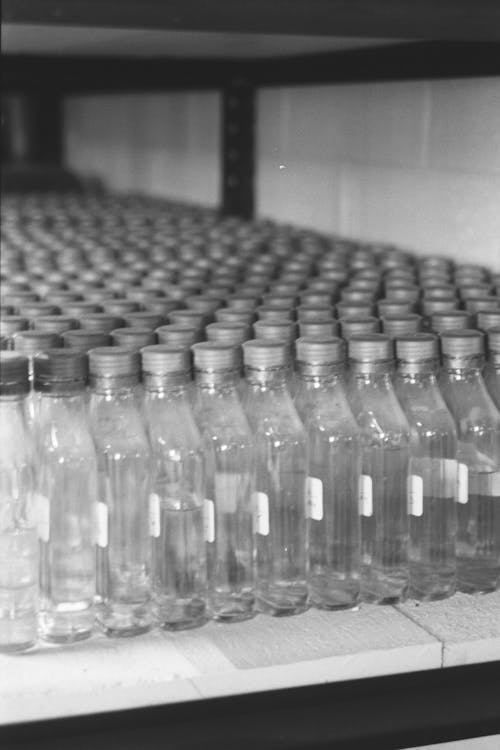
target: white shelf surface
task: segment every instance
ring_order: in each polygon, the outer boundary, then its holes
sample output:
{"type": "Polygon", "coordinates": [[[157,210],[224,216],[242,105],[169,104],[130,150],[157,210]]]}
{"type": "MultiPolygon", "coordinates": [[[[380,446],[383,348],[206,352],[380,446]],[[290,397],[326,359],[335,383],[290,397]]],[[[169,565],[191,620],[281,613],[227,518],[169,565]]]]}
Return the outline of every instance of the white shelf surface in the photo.
{"type": "Polygon", "coordinates": [[[447,601],[417,605],[411,602],[396,608],[367,606],[353,612],[325,612],[312,609],[300,616],[278,619],[261,615],[252,620],[232,625],[211,623],[200,629],[175,633],[157,631],[132,639],[112,640],[98,634],[88,641],[62,647],[42,644],[24,655],[0,655],[0,724],[5,724],[194,700],[205,698],[417,671],[500,659],[500,592],[479,597],[458,595],[447,601]]]}

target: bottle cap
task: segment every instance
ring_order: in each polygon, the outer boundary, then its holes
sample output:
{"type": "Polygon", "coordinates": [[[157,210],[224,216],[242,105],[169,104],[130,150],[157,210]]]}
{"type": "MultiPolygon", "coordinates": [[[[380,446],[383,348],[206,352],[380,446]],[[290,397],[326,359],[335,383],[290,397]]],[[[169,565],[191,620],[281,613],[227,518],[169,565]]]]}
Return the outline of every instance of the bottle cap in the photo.
{"type": "Polygon", "coordinates": [[[289,306],[259,305],[256,309],[259,320],[294,320],[294,309],[289,306]]]}
{"type": "Polygon", "coordinates": [[[110,335],[99,332],[89,331],[81,329],[67,331],[61,334],[61,338],[63,341],[63,347],[74,349],[83,352],[88,352],[91,348],[111,346],[110,335]]]}
{"type": "Polygon", "coordinates": [[[61,304],[59,306],[63,314],[79,318],[83,316],[89,316],[94,314],[98,314],[101,308],[95,303],[84,301],[72,301],[72,302],[61,304]]]}
{"type": "Polygon", "coordinates": [[[250,326],[236,323],[226,322],[227,323],[219,322],[207,325],[205,330],[206,336],[208,341],[215,341],[235,345],[241,344],[251,337],[251,333],[250,326]]]}
{"type": "Polygon", "coordinates": [[[500,298],[492,295],[485,295],[480,297],[468,298],[465,301],[465,309],[469,312],[489,311],[500,310],[500,298]]]}
{"type": "Polygon", "coordinates": [[[439,357],[439,345],[437,336],[425,333],[415,333],[406,335],[398,336],[395,341],[395,350],[397,359],[410,363],[436,359],[439,357]]]}
{"type": "Polygon", "coordinates": [[[294,322],[285,320],[259,320],[253,326],[256,340],[257,339],[282,340],[291,344],[296,338],[297,334],[296,325],[294,322]]]}
{"type": "Polygon", "coordinates": [[[384,300],[379,300],[377,304],[377,309],[379,317],[384,318],[391,316],[404,316],[412,313],[415,305],[411,302],[392,300],[384,300]]]}
{"type": "Polygon", "coordinates": [[[183,373],[188,372],[191,368],[191,353],[189,348],[181,347],[173,345],[158,344],[146,346],[141,349],[142,365],[143,373],[160,376],[176,373],[183,373]]]}
{"type": "Polygon", "coordinates": [[[34,368],[34,388],[38,391],[50,391],[52,385],[58,384],[67,386],[66,390],[76,390],[83,389],[87,381],[88,375],[88,361],[86,353],[67,349],[50,349],[36,355],[33,360],[34,368]]]}
{"type": "Polygon", "coordinates": [[[79,324],[77,319],[62,315],[45,315],[35,318],[33,322],[34,329],[44,331],[55,333],[62,333],[66,331],[78,328],[79,324]]]}
{"type": "Polygon", "coordinates": [[[271,291],[262,296],[263,303],[261,307],[280,308],[291,308],[295,306],[297,301],[297,298],[295,294],[290,295],[278,294],[271,291]]]}
{"type": "Polygon", "coordinates": [[[153,298],[163,296],[160,290],[145,289],[141,287],[131,287],[126,291],[126,296],[128,299],[143,305],[153,298]]]}
{"type": "Polygon", "coordinates": [[[200,341],[201,336],[199,328],[183,325],[170,324],[157,328],[155,332],[159,343],[184,347],[190,347],[191,345],[200,341]]]}
{"type": "Polygon", "coordinates": [[[500,327],[500,310],[496,311],[479,311],[476,316],[477,328],[483,331],[488,331],[488,329],[500,327]]]}
{"type": "Polygon", "coordinates": [[[243,358],[245,366],[257,369],[261,369],[288,366],[291,358],[290,345],[287,341],[279,340],[255,339],[243,343],[243,358]]]}
{"type": "Polygon", "coordinates": [[[316,291],[305,291],[300,296],[300,307],[304,306],[307,307],[331,307],[332,305],[333,294],[316,291]]]}
{"type": "Polygon", "coordinates": [[[440,334],[441,350],[444,358],[453,359],[464,359],[476,357],[481,357],[484,353],[484,334],[477,330],[463,329],[465,330],[450,330],[444,331],[440,334]]]}
{"type": "Polygon", "coordinates": [[[112,290],[108,289],[100,288],[87,288],[84,292],[85,301],[94,302],[102,306],[103,306],[105,302],[112,300],[115,296],[115,294],[112,290]]]}
{"type": "Polygon", "coordinates": [[[236,323],[250,326],[254,323],[256,316],[254,312],[250,310],[239,310],[232,308],[221,308],[215,312],[215,317],[216,321],[225,323],[228,322],[236,323]]]}
{"type": "Polygon", "coordinates": [[[439,333],[448,330],[468,329],[473,327],[471,314],[464,311],[456,310],[431,314],[431,327],[434,332],[439,333]]]}
{"type": "Polygon", "coordinates": [[[217,298],[204,295],[189,295],[186,299],[187,308],[197,311],[199,311],[207,315],[211,315],[219,308],[223,305],[223,300],[217,298]]]}
{"type": "Polygon", "coordinates": [[[496,326],[488,329],[487,333],[488,349],[490,357],[493,363],[500,364],[500,326],[496,326]]]}
{"type": "Polygon", "coordinates": [[[334,315],[333,307],[329,306],[319,306],[301,305],[296,308],[297,319],[300,321],[312,321],[318,319],[330,318],[333,319],[334,315]]]}
{"type": "Polygon", "coordinates": [[[8,337],[17,332],[22,331],[28,329],[29,325],[29,320],[23,317],[19,316],[6,316],[0,318],[0,335],[8,337]]]}
{"type": "Polygon", "coordinates": [[[348,354],[349,358],[357,362],[363,363],[364,362],[368,363],[385,362],[392,360],[393,356],[393,343],[390,337],[384,334],[374,333],[365,335],[354,335],[348,342],[348,354]]]}
{"type": "Polygon", "coordinates": [[[127,313],[122,316],[126,327],[133,327],[148,328],[152,331],[161,326],[165,321],[164,316],[149,312],[144,311],[140,312],[127,313]]]}
{"type": "Polygon", "coordinates": [[[319,318],[315,320],[299,320],[299,335],[302,337],[315,336],[326,337],[337,336],[339,327],[337,321],[330,318],[319,318]]]}
{"type": "Polygon", "coordinates": [[[77,293],[67,290],[59,290],[57,291],[50,292],[50,303],[51,303],[59,307],[68,303],[75,302],[79,301],[79,296],[77,293]]]}
{"type": "Polygon", "coordinates": [[[125,321],[121,318],[104,313],[95,313],[88,315],[84,315],[80,317],[80,324],[83,329],[109,334],[114,330],[123,326],[125,321]]]}
{"type": "Polygon", "coordinates": [[[6,293],[2,294],[2,304],[4,304],[12,307],[16,310],[20,307],[27,303],[32,302],[38,301],[38,294],[28,291],[19,291],[14,293],[6,293]]]}
{"type": "Polygon", "coordinates": [[[170,323],[186,326],[195,327],[199,329],[204,327],[207,321],[206,318],[206,314],[195,310],[189,310],[177,309],[168,313],[168,319],[170,323]]]}
{"type": "Polygon", "coordinates": [[[168,314],[179,307],[179,301],[162,297],[157,297],[147,300],[144,304],[145,312],[153,313],[160,316],[165,320],[168,318],[168,314]]]}
{"type": "Polygon", "coordinates": [[[63,345],[59,336],[55,333],[37,330],[28,330],[16,333],[13,338],[14,342],[14,350],[23,352],[27,355],[31,355],[48,349],[57,348],[63,345]]]}
{"type": "Polygon", "coordinates": [[[0,351],[0,395],[19,395],[28,393],[30,389],[29,380],[29,363],[28,358],[16,352],[6,351],[0,351]]]}
{"type": "Polygon", "coordinates": [[[143,347],[156,344],[157,338],[155,333],[147,328],[137,328],[131,327],[129,328],[119,328],[111,332],[111,339],[113,345],[136,349],[140,349],[143,347]]]}
{"type": "Polygon", "coordinates": [[[49,315],[55,315],[59,311],[55,305],[45,302],[33,302],[19,306],[19,315],[29,318],[32,318],[49,315]]]}
{"type": "Polygon", "coordinates": [[[379,323],[378,319],[372,316],[366,316],[364,317],[352,317],[342,318],[339,320],[341,335],[345,340],[356,334],[374,333],[379,331],[379,323]]]}
{"type": "Polygon", "coordinates": [[[123,317],[124,314],[138,311],[139,306],[137,302],[129,299],[110,299],[105,301],[104,301],[102,306],[106,314],[116,316],[123,317]]]}
{"type": "Polygon", "coordinates": [[[332,364],[342,363],[345,358],[345,343],[341,338],[333,337],[302,337],[297,339],[296,344],[296,356],[298,361],[313,365],[332,364]]]}
{"type": "Polygon", "coordinates": [[[421,309],[424,316],[428,317],[436,313],[457,310],[458,306],[458,299],[454,297],[452,298],[441,298],[423,299],[421,309]]]}
{"type": "Polygon", "coordinates": [[[130,384],[138,382],[141,368],[141,360],[139,351],[130,349],[123,347],[98,347],[88,351],[90,375],[96,378],[106,378],[111,380],[118,379],[122,380],[126,379],[130,379],[130,384]]]}
{"type": "Polygon", "coordinates": [[[233,345],[213,342],[207,342],[195,343],[191,348],[194,359],[194,365],[197,370],[202,370],[215,371],[241,368],[241,347],[233,345]]]}
{"type": "Polygon", "coordinates": [[[382,318],[381,322],[383,333],[392,337],[420,332],[422,319],[420,315],[410,313],[403,315],[388,315],[382,318]]]}
{"type": "Polygon", "coordinates": [[[339,318],[372,316],[373,312],[373,304],[369,303],[340,302],[336,306],[337,314],[339,318]]]}

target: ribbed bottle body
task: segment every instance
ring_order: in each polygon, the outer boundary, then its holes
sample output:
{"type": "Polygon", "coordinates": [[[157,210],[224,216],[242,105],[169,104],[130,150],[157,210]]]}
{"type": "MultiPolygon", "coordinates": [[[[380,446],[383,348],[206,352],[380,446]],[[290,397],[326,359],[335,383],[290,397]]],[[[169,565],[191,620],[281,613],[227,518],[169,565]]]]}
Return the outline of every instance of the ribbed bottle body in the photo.
{"type": "Polygon", "coordinates": [[[35,520],[34,495],[34,457],[26,422],[24,397],[0,397],[0,652],[23,651],[34,645],[37,635],[38,579],[38,541],[35,520]]]}
{"type": "Polygon", "coordinates": [[[256,440],[256,471],[254,501],[256,538],[257,588],[258,606],[260,610],[276,616],[296,614],[306,609],[308,600],[307,581],[305,498],[307,471],[307,436],[294,406],[286,385],[286,371],[275,385],[249,383],[245,404],[247,413],[256,440]]]}
{"type": "Polygon", "coordinates": [[[458,436],[458,477],[457,500],[458,527],[457,540],[457,578],[458,588],[466,593],[491,591],[498,587],[500,580],[500,415],[486,389],[479,368],[466,367],[457,369],[448,368],[442,373],[441,384],[443,395],[455,420],[458,436]]]}
{"type": "Polygon", "coordinates": [[[306,507],[308,542],[308,583],[310,600],[316,606],[327,609],[353,608],[358,604],[360,595],[360,523],[358,507],[359,482],[361,471],[361,440],[358,428],[338,379],[301,378],[295,402],[306,429],[308,440],[308,464],[306,486],[306,507]]]}
{"type": "Polygon", "coordinates": [[[181,386],[176,388],[146,388],[144,404],[146,420],[152,451],[151,491],[149,496],[150,530],[152,545],[152,595],[155,620],[165,629],[176,630],[195,627],[206,621],[206,561],[203,518],[203,461],[200,437],[191,412],[187,388],[181,386]]]}
{"type": "Polygon", "coordinates": [[[204,530],[206,543],[208,594],[209,607],[211,616],[218,621],[231,622],[251,618],[255,613],[254,570],[254,542],[252,508],[252,495],[255,465],[254,441],[247,421],[238,398],[236,382],[224,385],[199,385],[196,390],[195,416],[201,431],[204,457],[204,530]]]}
{"type": "Polygon", "coordinates": [[[351,381],[351,404],[362,433],[362,468],[359,487],[359,504],[361,520],[361,593],[363,601],[390,604],[403,600],[408,594],[408,543],[407,488],[410,460],[409,427],[391,385],[390,377],[388,373],[381,375],[355,374],[351,381]]]}
{"type": "Polygon", "coordinates": [[[456,585],[456,549],[457,516],[456,507],[457,468],[457,436],[453,420],[439,391],[434,373],[429,372],[422,374],[399,374],[396,380],[396,391],[405,410],[411,429],[411,468],[408,485],[410,595],[418,600],[431,600],[445,598],[454,594],[456,585]]]}
{"type": "Polygon", "coordinates": [[[40,605],[39,624],[41,637],[54,642],[69,642],[91,636],[94,619],[93,607],[95,591],[95,551],[93,533],[93,520],[94,504],[97,498],[97,463],[95,449],[87,420],[84,392],[76,396],[64,396],[53,394],[42,394],[39,401],[37,438],[38,482],[37,495],[40,547],[40,605]]]}
{"type": "Polygon", "coordinates": [[[137,404],[137,395],[131,387],[119,391],[94,391],[91,396],[91,412],[94,437],[97,449],[98,471],[98,498],[95,506],[96,554],[97,621],[106,634],[117,636],[135,635],[146,631],[152,626],[150,585],[151,547],[149,532],[149,502],[151,475],[150,449],[144,426],[137,404]]]}

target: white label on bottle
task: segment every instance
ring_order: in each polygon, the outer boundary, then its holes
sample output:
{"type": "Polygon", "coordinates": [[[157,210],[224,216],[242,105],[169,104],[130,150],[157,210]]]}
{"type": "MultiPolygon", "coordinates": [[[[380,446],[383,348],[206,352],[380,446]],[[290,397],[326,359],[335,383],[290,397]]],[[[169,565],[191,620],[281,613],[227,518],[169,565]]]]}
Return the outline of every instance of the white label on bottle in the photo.
{"type": "Polygon", "coordinates": [[[468,468],[466,464],[460,463],[458,464],[457,485],[457,502],[461,504],[466,504],[468,501],[468,468]]]}
{"type": "Polygon", "coordinates": [[[456,498],[458,490],[458,465],[456,459],[440,459],[440,468],[443,484],[443,497],[451,497],[456,498]]]}
{"type": "Polygon", "coordinates": [[[306,517],[315,520],[319,521],[323,519],[323,484],[321,479],[313,477],[307,477],[306,484],[306,517]]]}
{"type": "Polygon", "coordinates": [[[215,493],[215,501],[217,505],[218,512],[223,513],[235,513],[237,509],[237,502],[239,485],[241,478],[239,474],[226,472],[216,472],[214,477],[215,493]]]}
{"type": "Polygon", "coordinates": [[[35,495],[35,508],[38,538],[43,542],[48,543],[50,538],[50,502],[48,498],[38,493],[35,495]]]}
{"type": "Polygon", "coordinates": [[[97,501],[94,506],[94,516],[95,538],[97,546],[105,549],[108,545],[108,508],[105,503],[97,501]]]}
{"type": "Polygon", "coordinates": [[[423,477],[413,474],[408,477],[407,489],[408,497],[408,514],[419,517],[423,515],[423,477]]]}
{"type": "Polygon", "coordinates": [[[204,503],[203,507],[204,513],[203,512],[204,527],[204,537],[206,542],[211,543],[215,542],[215,519],[214,502],[209,499],[204,499],[204,503]]]}
{"type": "Polygon", "coordinates": [[[160,497],[155,493],[151,493],[149,496],[149,532],[151,537],[158,538],[160,537],[161,530],[160,513],[160,497]]]}
{"type": "Polygon", "coordinates": [[[361,516],[370,517],[373,515],[373,488],[371,475],[361,475],[359,485],[359,510],[361,516]]]}
{"type": "Polygon", "coordinates": [[[490,485],[490,495],[494,497],[500,496],[500,470],[491,474],[490,485]]]}
{"type": "Polygon", "coordinates": [[[256,533],[265,536],[269,536],[269,502],[268,495],[263,492],[257,491],[253,493],[254,508],[255,528],[256,533]]]}

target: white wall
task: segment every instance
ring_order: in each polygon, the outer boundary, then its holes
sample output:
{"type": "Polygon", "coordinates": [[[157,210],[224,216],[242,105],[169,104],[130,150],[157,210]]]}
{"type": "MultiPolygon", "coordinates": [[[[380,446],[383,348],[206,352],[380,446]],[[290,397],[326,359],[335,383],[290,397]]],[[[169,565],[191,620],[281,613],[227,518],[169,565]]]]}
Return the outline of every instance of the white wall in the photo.
{"type": "Polygon", "coordinates": [[[486,263],[500,269],[500,78],[266,89],[258,94],[257,210],[259,215],[363,239],[394,242],[415,251],[440,253],[486,263]]]}
{"type": "Polygon", "coordinates": [[[143,191],[152,194],[217,207],[220,202],[220,130],[219,95],[211,92],[183,92],[163,94],[105,95],[71,98],[65,103],[65,161],[69,168],[82,175],[101,177],[109,188],[143,191]]]}

